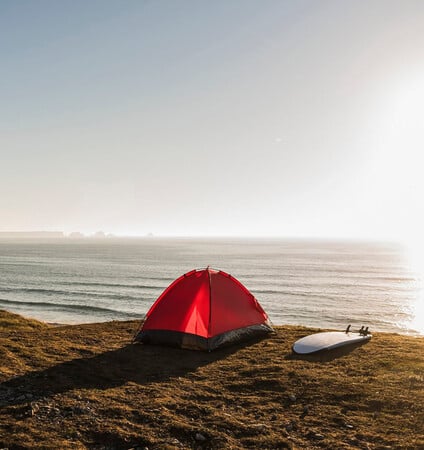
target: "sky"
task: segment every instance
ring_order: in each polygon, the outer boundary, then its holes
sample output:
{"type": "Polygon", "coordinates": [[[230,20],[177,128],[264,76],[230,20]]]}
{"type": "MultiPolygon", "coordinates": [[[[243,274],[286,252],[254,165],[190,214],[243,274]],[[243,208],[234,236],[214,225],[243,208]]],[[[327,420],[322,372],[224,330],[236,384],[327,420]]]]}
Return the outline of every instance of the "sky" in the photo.
{"type": "Polygon", "coordinates": [[[423,194],[424,190],[424,1],[228,0],[224,1],[62,0],[1,0],[0,5],[0,231],[58,230],[90,233],[100,230],[120,235],[237,236],[354,238],[407,240],[420,239],[424,224],[423,194]]]}

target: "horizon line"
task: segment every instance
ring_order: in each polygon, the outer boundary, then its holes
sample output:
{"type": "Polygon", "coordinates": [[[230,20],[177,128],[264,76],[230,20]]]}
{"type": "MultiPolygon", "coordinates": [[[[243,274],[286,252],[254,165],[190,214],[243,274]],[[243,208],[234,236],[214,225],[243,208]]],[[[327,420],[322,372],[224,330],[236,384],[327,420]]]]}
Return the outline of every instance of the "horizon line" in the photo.
{"type": "Polygon", "coordinates": [[[402,243],[403,240],[398,237],[351,236],[341,235],[330,236],[326,235],[317,236],[311,235],[276,235],[254,234],[245,235],[223,234],[194,234],[190,235],[172,234],[156,234],[152,233],[138,234],[126,234],[105,232],[101,231],[93,232],[71,232],[44,230],[33,230],[31,231],[0,231],[0,238],[35,238],[68,239],[72,240],[97,239],[101,240],[129,238],[138,239],[257,239],[264,240],[269,239],[274,240],[279,240],[336,241],[377,242],[381,242],[402,243]]]}

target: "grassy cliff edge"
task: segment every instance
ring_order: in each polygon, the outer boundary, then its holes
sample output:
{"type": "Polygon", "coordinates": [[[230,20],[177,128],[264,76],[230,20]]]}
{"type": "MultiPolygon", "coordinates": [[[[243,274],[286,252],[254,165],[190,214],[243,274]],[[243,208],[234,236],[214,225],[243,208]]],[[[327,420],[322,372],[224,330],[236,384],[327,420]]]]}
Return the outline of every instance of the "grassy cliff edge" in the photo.
{"type": "Polygon", "coordinates": [[[317,330],[294,326],[278,326],[275,334],[264,340],[207,353],[130,343],[139,325],[136,321],[53,327],[0,310],[0,448],[17,449],[42,448],[87,449],[259,448],[263,449],[292,448],[384,449],[395,448],[424,448],[424,338],[376,332],[369,343],[346,350],[302,358],[292,355],[291,346],[294,341],[317,330]]]}

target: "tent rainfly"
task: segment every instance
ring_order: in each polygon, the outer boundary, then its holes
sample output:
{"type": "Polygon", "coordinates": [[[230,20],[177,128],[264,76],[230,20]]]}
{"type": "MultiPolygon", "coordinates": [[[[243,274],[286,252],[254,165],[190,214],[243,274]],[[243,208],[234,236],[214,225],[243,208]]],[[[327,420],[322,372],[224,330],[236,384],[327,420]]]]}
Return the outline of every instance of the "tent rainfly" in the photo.
{"type": "Polygon", "coordinates": [[[167,345],[184,348],[210,351],[217,348],[269,333],[273,331],[267,315],[253,295],[240,282],[230,275],[222,271],[214,270],[209,268],[190,271],[177,279],[162,293],[147,313],[144,322],[135,337],[135,341],[151,344],[167,345]]]}

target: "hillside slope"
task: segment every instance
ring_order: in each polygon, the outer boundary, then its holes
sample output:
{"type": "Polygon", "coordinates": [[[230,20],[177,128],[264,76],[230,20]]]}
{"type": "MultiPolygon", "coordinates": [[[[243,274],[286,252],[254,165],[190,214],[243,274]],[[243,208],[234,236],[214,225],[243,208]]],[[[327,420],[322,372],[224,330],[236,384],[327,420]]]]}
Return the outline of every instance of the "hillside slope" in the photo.
{"type": "Polygon", "coordinates": [[[262,341],[207,353],[133,344],[131,340],[139,324],[135,321],[54,327],[0,311],[0,448],[16,449],[45,448],[100,449],[243,448],[327,448],[352,449],[424,448],[424,339],[381,333],[376,334],[369,343],[352,349],[301,359],[292,355],[291,346],[295,340],[316,330],[290,326],[276,327],[276,334],[262,341]]]}

